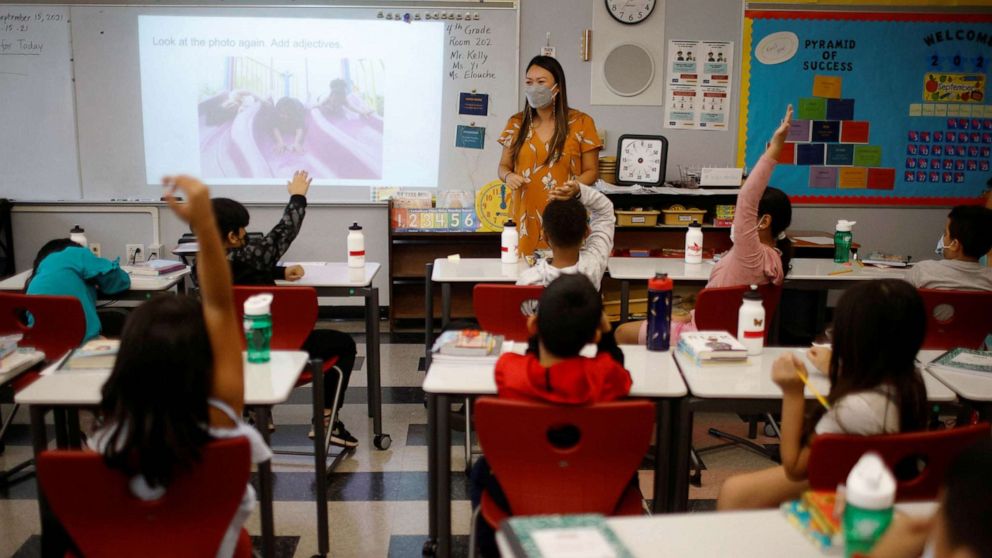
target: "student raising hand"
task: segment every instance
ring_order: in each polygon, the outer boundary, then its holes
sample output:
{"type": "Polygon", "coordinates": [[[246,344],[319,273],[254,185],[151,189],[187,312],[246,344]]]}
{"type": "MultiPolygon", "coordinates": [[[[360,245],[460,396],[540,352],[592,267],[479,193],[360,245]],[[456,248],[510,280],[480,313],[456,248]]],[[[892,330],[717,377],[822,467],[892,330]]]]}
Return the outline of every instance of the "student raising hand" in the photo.
{"type": "Polygon", "coordinates": [[[290,195],[299,195],[306,196],[312,180],[306,170],[299,170],[294,172],[293,178],[287,183],[287,188],[290,195]]]}
{"type": "Polygon", "coordinates": [[[786,113],[780,125],[776,130],[773,135],[765,154],[776,160],[778,159],[789,131],[793,114],[793,109],[792,104],[788,105],[786,113]]]}

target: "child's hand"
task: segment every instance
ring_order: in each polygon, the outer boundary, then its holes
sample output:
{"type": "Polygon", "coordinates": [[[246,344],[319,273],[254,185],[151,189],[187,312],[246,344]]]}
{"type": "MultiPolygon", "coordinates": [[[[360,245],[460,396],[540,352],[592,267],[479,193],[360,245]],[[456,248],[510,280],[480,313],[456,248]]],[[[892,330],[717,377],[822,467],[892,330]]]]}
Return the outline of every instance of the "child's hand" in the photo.
{"type": "Polygon", "coordinates": [[[549,191],[548,196],[550,200],[560,200],[562,201],[571,199],[577,196],[581,188],[576,180],[571,179],[556,187],[549,191]]]}
{"type": "Polygon", "coordinates": [[[306,196],[312,180],[306,170],[297,170],[294,174],[292,179],[287,184],[288,191],[290,195],[299,195],[306,196]]]}
{"type": "Polygon", "coordinates": [[[782,389],[783,393],[797,393],[802,394],[804,388],[804,384],[796,372],[800,371],[806,376],[807,372],[803,364],[794,353],[791,352],[780,355],[773,364],[772,373],[772,380],[782,389]]]}
{"type": "Polygon", "coordinates": [[[793,109],[791,103],[787,108],[786,114],[781,123],[774,133],[772,137],[766,154],[777,159],[784,144],[790,128],[793,114],[793,109]]]}
{"type": "Polygon", "coordinates": [[[170,207],[179,218],[188,223],[196,223],[212,215],[212,208],[208,188],[196,178],[189,176],[181,175],[179,176],[167,176],[162,179],[163,186],[167,188],[165,198],[170,207]],[[186,203],[182,204],[176,198],[175,194],[177,190],[182,191],[186,199],[186,203]]]}
{"type": "Polygon", "coordinates": [[[832,352],[831,348],[823,346],[814,346],[807,351],[807,356],[812,364],[821,372],[825,374],[829,371],[832,352]]]}
{"type": "Polygon", "coordinates": [[[304,268],[299,265],[292,265],[285,268],[284,278],[288,281],[297,281],[304,277],[305,273],[304,268]]]}

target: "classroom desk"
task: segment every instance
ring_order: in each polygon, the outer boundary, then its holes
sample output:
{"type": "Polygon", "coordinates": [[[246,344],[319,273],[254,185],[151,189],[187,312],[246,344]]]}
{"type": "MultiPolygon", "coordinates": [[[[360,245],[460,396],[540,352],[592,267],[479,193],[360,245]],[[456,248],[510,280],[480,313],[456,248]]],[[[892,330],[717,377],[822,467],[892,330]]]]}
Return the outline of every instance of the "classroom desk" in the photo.
{"type": "MultiPolygon", "coordinates": [[[[971,403],[978,411],[983,420],[992,420],[992,375],[984,376],[977,373],[971,373],[937,369],[932,369],[928,367],[927,371],[928,375],[932,375],[958,395],[961,399],[971,403]]],[[[921,362],[928,364],[946,352],[942,350],[922,350],[918,357],[921,362]]]]}
{"type": "MultiPolygon", "coordinates": [[[[450,482],[451,478],[449,412],[451,400],[469,396],[496,395],[494,372],[495,357],[438,357],[430,366],[422,388],[428,395],[429,479],[429,510],[430,538],[425,545],[425,552],[446,558],[450,555],[450,482]]],[[[666,456],[671,454],[672,426],[670,418],[672,401],[687,396],[686,387],[669,352],[651,352],[641,345],[621,345],[625,358],[625,364],[632,377],[631,397],[653,399],[656,403],[655,481],[653,499],[653,506],[656,511],[666,509],[670,501],[668,477],[670,472],[666,456]]],[[[514,343],[509,349],[520,352],[526,349],[526,344],[514,343]]]]}
{"type": "MultiPolygon", "coordinates": [[[[768,510],[657,515],[649,517],[608,517],[606,523],[634,558],[653,558],[659,556],[693,556],[749,558],[766,558],[770,556],[807,557],[813,558],[843,555],[843,548],[820,550],[790,523],[782,512],[776,509],[768,510]]],[[[936,502],[907,502],[896,504],[896,510],[917,517],[929,517],[937,510],[936,502]]],[[[517,558],[507,543],[503,534],[499,531],[497,539],[502,555],[507,558],[517,558]]]]}
{"type": "Polygon", "coordinates": [[[374,444],[377,449],[386,450],[391,446],[391,438],[389,434],[384,434],[382,429],[380,351],[379,307],[378,289],[372,283],[381,266],[377,263],[366,263],[364,268],[350,268],[344,262],[280,262],[282,266],[299,265],[304,268],[304,277],[296,281],[276,280],[277,286],[309,286],[316,289],[318,297],[363,297],[365,301],[366,353],[367,362],[366,366],[368,389],[368,416],[373,418],[374,444]]]}
{"type": "MultiPolygon", "coordinates": [[[[611,277],[621,282],[620,316],[621,322],[629,320],[629,290],[631,281],[645,282],[657,273],[667,273],[677,285],[686,283],[701,285],[706,285],[715,264],[712,260],[706,260],[701,264],[686,264],[681,259],[654,258],[612,257],[608,261],[608,271],[611,277]]],[[[785,288],[821,290],[835,288],[845,288],[854,282],[882,278],[904,278],[905,269],[852,266],[848,267],[834,263],[832,259],[810,258],[792,258],[791,269],[785,280],[785,288]],[[831,275],[832,272],[841,271],[851,268],[850,272],[831,275]]]]}
{"type": "MultiPolygon", "coordinates": [[[[691,395],[678,402],[673,415],[673,422],[676,426],[675,451],[669,456],[674,460],[669,469],[675,472],[670,480],[673,484],[671,490],[675,511],[685,511],[688,502],[689,462],[694,413],[704,411],[730,412],[751,414],[760,413],[774,413],[781,410],[782,391],[771,379],[771,366],[780,354],[794,352],[797,348],[765,347],[761,356],[749,357],[746,365],[716,365],[701,367],[679,352],[675,352],[675,359],[691,395]]],[[[923,376],[929,401],[941,403],[956,401],[955,393],[924,371],[923,376]]],[[[822,373],[811,371],[809,379],[812,385],[825,397],[829,391],[829,379],[822,373]]],[[[805,393],[807,405],[818,405],[814,396],[807,387],[805,393]]]]}
{"type": "MultiPolygon", "coordinates": [[[[168,291],[177,286],[185,276],[191,272],[188,268],[161,276],[139,276],[131,275],[131,286],[129,290],[113,295],[107,295],[98,291],[98,298],[102,300],[116,300],[145,301],[155,293],[168,291]]],[[[28,279],[31,274],[31,270],[27,270],[0,281],[0,291],[23,291],[28,279]]]]}
{"type": "MultiPolygon", "coordinates": [[[[66,411],[86,407],[98,407],[102,400],[101,390],[110,375],[110,370],[56,372],[61,360],[42,372],[42,377],[17,394],[14,402],[30,407],[32,440],[35,456],[48,448],[45,426],[45,415],[48,409],[53,409],[56,421],[56,443],[59,448],[76,447],[80,445],[79,437],[78,414],[66,411]]],[[[257,408],[257,427],[267,444],[269,440],[268,424],[269,407],[287,400],[309,358],[305,351],[272,351],[270,363],[258,364],[245,363],[245,405],[257,408]]],[[[264,557],[274,556],[274,531],[271,460],[258,465],[259,491],[264,557]]],[[[48,509],[47,503],[39,489],[39,503],[42,521],[42,542],[44,546],[46,528],[51,533],[58,524],[48,509]]],[[[324,468],[317,467],[318,477],[324,468]]]]}

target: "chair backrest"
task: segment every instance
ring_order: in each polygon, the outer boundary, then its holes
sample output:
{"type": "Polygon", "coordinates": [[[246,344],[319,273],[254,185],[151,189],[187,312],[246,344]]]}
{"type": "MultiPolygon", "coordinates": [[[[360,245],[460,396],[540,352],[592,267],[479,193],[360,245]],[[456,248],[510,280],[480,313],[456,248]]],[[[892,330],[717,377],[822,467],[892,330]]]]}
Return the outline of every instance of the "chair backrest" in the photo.
{"type": "Polygon", "coordinates": [[[961,451],[977,441],[990,436],[990,424],[984,423],[964,427],[945,430],[874,436],[838,435],[821,435],[814,438],[808,463],[808,479],[812,488],[819,490],[834,490],[838,484],[845,483],[849,472],[864,453],[871,451],[878,453],[889,468],[897,473],[897,500],[919,500],[936,498],[949,466],[961,451]],[[907,469],[916,474],[910,478],[900,478],[907,469]]]}
{"type": "Polygon", "coordinates": [[[80,301],[74,297],[64,296],[30,295],[0,291],[0,334],[19,333],[23,335],[21,346],[32,346],[44,352],[47,359],[56,359],[69,350],[80,345],[85,337],[86,327],[86,319],[80,301]],[[26,313],[30,313],[29,320],[26,313]]]}
{"type": "Polygon", "coordinates": [[[527,318],[537,312],[538,301],[545,287],[536,285],[522,286],[503,284],[476,284],[473,290],[473,305],[475,314],[481,328],[488,332],[500,335],[511,341],[526,341],[530,336],[526,326],[527,318]]]}
{"type": "Polygon", "coordinates": [[[927,320],[927,328],[923,349],[948,349],[958,347],[976,349],[980,347],[986,335],[992,332],[992,292],[960,291],[925,289],[919,289],[925,308],[927,320]]]}
{"type": "Polygon", "coordinates": [[[177,476],[159,500],[143,501],[133,496],[129,487],[129,478],[120,471],[108,468],[99,453],[79,451],[47,451],[40,454],[37,463],[37,473],[41,488],[53,511],[84,556],[134,556],[155,557],[178,556],[214,556],[245,492],[251,468],[249,444],[245,437],[210,442],[202,448],[202,460],[192,469],[177,476]]]}
{"type": "MultiPolygon", "coordinates": [[[[234,286],[234,292],[236,309],[239,319],[243,319],[243,304],[251,295],[269,293],[273,295],[271,310],[273,329],[270,345],[271,349],[292,350],[299,350],[313,330],[318,316],[318,303],[315,289],[311,287],[289,286],[234,286]]],[[[246,341],[242,335],[243,347],[246,341]]]]}
{"type": "Polygon", "coordinates": [[[558,406],[541,403],[482,398],[477,403],[475,414],[477,434],[489,465],[498,479],[514,515],[528,515],[558,513],[612,513],[648,450],[654,423],[654,406],[646,401],[621,401],[582,407],[558,406]]]}
{"type": "MultiPolygon", "coordinates": [[[[744,293],[748,290],[750,286],[735,286],[732,287],[705,288],[699,292],[696,303],[694,317],[695,324],[699,330],[707,330],[726,331],[736,336],[738,328],[738,316],[744,293]]],[[[766,338],[781,298],[782,286],[768,283],[758,286],[765,312],[765,332],[766,338]]]]}

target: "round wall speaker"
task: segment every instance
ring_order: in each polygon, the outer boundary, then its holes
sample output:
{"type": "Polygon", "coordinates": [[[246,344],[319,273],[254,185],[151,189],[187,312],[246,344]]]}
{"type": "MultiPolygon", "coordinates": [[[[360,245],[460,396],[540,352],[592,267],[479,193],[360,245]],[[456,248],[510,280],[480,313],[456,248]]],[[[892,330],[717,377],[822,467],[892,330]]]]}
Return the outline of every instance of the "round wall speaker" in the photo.
{"type": "Polygon", "coordinates": [[[604,61],[604,80],[607,87],[616,95],[626,97],[633,97],[645,91],[652,83],[655,72],[653,58],[644,48],[636,44],[627,43],[619,45],[611,50],[604,61]]]}

